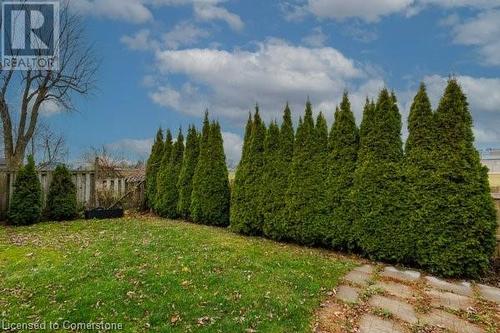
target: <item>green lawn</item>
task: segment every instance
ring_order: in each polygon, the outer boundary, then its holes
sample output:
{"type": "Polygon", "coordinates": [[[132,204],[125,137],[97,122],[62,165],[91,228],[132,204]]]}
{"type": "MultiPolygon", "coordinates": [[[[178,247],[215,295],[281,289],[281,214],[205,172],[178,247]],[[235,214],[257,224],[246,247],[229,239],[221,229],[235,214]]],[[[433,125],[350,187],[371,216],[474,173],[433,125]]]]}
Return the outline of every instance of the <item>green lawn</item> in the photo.
{"type": "Polygon", "coordinates": [[[262,239],[241,237],[226,230],[158,219],[121,219],[100,221],[79,221],[68,223],[44,223],[29,227],[13,228],[0,226],[0,322],[9,323],[30,322],[63,323],[123,323],[123,332],[253,332],[309,332],[314,311],[326,294],[354,264],[327,251],[281,244],[262,239]]]}

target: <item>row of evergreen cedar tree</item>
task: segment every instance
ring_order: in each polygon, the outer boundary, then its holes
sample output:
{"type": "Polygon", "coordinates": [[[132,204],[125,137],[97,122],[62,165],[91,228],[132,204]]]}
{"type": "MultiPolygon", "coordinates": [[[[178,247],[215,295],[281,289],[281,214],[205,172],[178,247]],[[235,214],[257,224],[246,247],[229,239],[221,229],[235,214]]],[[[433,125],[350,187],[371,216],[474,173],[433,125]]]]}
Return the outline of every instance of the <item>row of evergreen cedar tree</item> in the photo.
{"type": "Polygon", "coordinates": [[[473,144],[472,120],[466,97],[455,79],[450,79],[438,107],[434,113],[423,83],[414,99],[408,121],[409,136],[404,149],[401,137],[401,117],[394,94],[385,89],[381,91],[376,102],[367,99],[360,128],[356,124],[347,93],[336,110],[334,123],[329,134],[326,120],[321,112],[314,121],[311,103],[307,102],[304,116],[300,118],[296,132],[293,127],[290,108],[286,105],[281,126],[272,121],[267,128],[260,116],[258,107],[246,126],[242,156],[230,194],[219,123],[210,124],[206,114],[201,136],[190,126],[184,155],[183,137],[181,132],[174,144],[168,130],[165,143],[159,130],[147,167],[147,196],[150,205],[158,214],[171,218],[179,217],[210,225],[231,226],[232,230],[247,235],[262,235],[272,239],[359,253],[373,259],[418,266],[439,275],[476,277],[488,271],[495,245],[496,215],[490,192],[486,167],[482,166],[479,154],[473,144]]]}
{"type": "Polygon", "coordinates": [[[8,212],[8,222],[12,225],[30,225],[38,222],[42,219],[53,221],[74,220],[78,215],[76,192],[76,187],[72,180],[71,173],[65,165],[58,165],[54,170],[45,205],[43,207],[42,191],[40,182],[37,174],[33,157],[29,155],[27,164],[19,169],[14,185],[14,189],[8,212]]]}
{"type": "Polygon", "coordinates": [[[188,131],[185,146],[183,133],[180,129],[177,138],[174,143],[170,130],[166,130],[165,141],[161,129],[158,130],[151,154],[146,164],[146,204],[161,216],[172,218],[180,218],[191,219],[195,222],[212,225],[225,226],[229,225],[230,193],[228,174],[226,164],[220,125],[216,122],[210,122],[206,111],[201,134],[199,134],[194,126],[190,126],[188,131]]]}

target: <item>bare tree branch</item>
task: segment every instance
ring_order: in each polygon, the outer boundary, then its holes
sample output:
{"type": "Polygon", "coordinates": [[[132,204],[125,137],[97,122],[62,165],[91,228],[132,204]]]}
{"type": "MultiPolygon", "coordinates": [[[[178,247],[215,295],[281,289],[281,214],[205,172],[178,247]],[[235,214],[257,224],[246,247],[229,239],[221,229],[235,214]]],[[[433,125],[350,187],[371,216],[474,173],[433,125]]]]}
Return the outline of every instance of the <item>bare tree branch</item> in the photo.
{"type": "Polygon", "coordinates": [[[25,72],[0,68],[0,116],[2,121],[4,150],[8,165],[14,168],[18,167],[23,161],[27,146],[35,133],[39,119],[40,111],[45,102],[54,102],[63,107],[68,111],[76,110],[73,101],[76,96],[86,96],[95,88],[95,77],[99,66],[93,51],[93,46],[88,43],[81,17],[69,11],[69,3],[67,0],[62,6],[60,13],[60,28],[55,45],[59,50],[59,68],[47,70],[33,69],[25,72]],[[12,123],[12,114],[11,105],[19,105],[19,120],[15,128],[12,123]],[[16,103],[8,92],[10,87],[21,91],[20,102],[16,103]]]}

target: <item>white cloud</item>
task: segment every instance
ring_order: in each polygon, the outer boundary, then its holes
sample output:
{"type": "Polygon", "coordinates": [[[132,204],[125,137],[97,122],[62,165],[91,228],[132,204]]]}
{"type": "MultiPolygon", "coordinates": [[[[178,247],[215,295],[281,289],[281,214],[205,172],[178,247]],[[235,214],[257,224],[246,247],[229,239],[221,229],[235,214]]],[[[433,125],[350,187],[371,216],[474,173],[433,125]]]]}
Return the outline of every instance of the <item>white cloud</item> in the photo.
{"type": "Polygon", "coordinates": [[[121,37],[120,41],[124,44],[129,48],[133,50],[142,50],[140,51],[154,50],[158,48],[158,42],[152,39],[151,32],[147,29],[142,29],[137,32],[131,36],[126,35],[121,37]]]}
{"type": "Polygon", "coordinates": [[[134,23],[143,23],[152,19],[152,14],[142,1],[138,0],[122,0],[118,1],[114,0],[71,0],[70,3],[71,8],[77,12],[84,15],[90,15],[120,20],[128,21],[134,23]]]}
{"type": "Polygon", "coordinates": [[[500,9],[496,10],[484,11],[473,18],[462,23],[456,23],[453,27],[454,42],[458,44],[477,46],[482,59],[488,64],[493,65],[500,65],[500,40],[498,36],[500,35],[500,9]]]}
{"type": "Polygon", "coordinates": [[[307,7],[307,6],[295,4],[293,3],[283,1],[279,3],[279,7],[286,21],[301,21],[310,13],[307,7]]]}
{"type": "Polygon", "coordinates": [[[230,12],[226,9],[217,5],[217,1],[195,1],[194,4],[194,10],[195,14],[198,19],[207,21],[216,20],[221,20],[226,22],[232,29],[237,30],[241,30],[244,26],[243,22],[239,16],[235,14],[230,12]]]}
{"type": "Polygon", "coordinates": [[[349,89],[353,95],[360,94],[359,100],[363,101],[367,92],[372,92],[383,85],[383,81],[368,74],[361,65],[331,47],[309,48],[291,45],[279,40],[270,40],[258,44],[256,51],[236,50],[231,51],[207,49],[168,50],[157,53],[158,69],[162,75],[179,74],[186,76],[187,83],[178,89],[167,84],[159,88],[151,94],[152,100],[158,104],[185,113],[198,116],[207,107],[215,114],[241,123],[246,119],[249,109],[258,101],[265,118],[269,119],[279,117],[286,101],[290,102],[296,113],[301,115],[307,96],[328,115],[333,114],[334,106],[339,100],[345,88],[349,89]]]}
{"type": "Polygon", "coordinates": [[[202,29],[189,22],[185,21],[174,26],[172,30],[162,35],[161,38],[157,38],[153,37],[151,31],[148,29],[142,29],[136,32],[135,34],[122,36],[120,41],[130,49],[134,50],[149,51],[157,51],[164,47],[171,49],[176,49],[182,46],[191,45],[196,43],[201,39],[209,36],[208,31],[202,29]]]}
{"type": "Polygon", "coordinates": [[[321,18],[330,18],[340,20],[355,17],[360,18],[368,22],[376,22],[383,16],[400,12],[408,8],[413,2],[413,0],[373,0],[369,1],[363,0],[352,0],[348,1],[340,0],[309,0],[308,7],[312,13],[321,18]]]}
{"type": "Polygon", "coordinates": [[[496,7],[500,5],[498,0],[418,0],[417,3],[421,5],[435,5],[447,8],[465,7],[483,9],[496,7]]]}
{"type": "Polygon", "coordinates": [[[409,17],[417,14],[426,7],[436,6],[448,9],[463,7],[477,9],[490,9],[500,6],[499,0],[372,0],[368,1],[364,0],[307,0],[303,5],[286,2],[280,6],[286,20],[302,20],[309,12],[321,19],[332,19],[341,21],[351,18],[357,18],[366,22],[371,23],[379,21],[382,17],[394,14],[403,14],[409,17]]]}
{"type": "Polygon", "coordinates": [[[475,127],[473,130],[476,142],[481,143],[488,143],[497,144],[500,139],[500,135],[497,131],[491,130],[486,130],[481,128],[475,127]]]}
{"type": "Polygon", "coordinates": [[[210,35],[207,31],[200,28],[196,26],[189,22],[181,22],[175,26],[172,30],[164,34],[163,39],[167,48],[176,49],[181,46],[190,45],[197,43],[200,39],[208,37],[210,35]]]}
{"type": "Polygon", "coordinates": [[[243,140],[241,136],[237,134],[229,132],[222,132],[222,135],[224,143],[224,148],[226,156],[226,161],[227,165],[231,168],[235,168],[240,161],[243,145],[243,140]]]}
{"type": "Polygon", "coordinates": [[[153,142],[153,138],[143,139],[132,139],[126,138],[110,144],[105,145],[107,149],[108,149],[119,154],[126,152],[128,158],[144,160],[149,156],[153,142]]]}
{"type": "Polygon", "coordinates": [[[321,27],[316,27],[310,34],[302,39],[302,42],[306,45],[310,46],[311,47],[320,47],[324,46],[328,39],[327,35],[323,33],[321,27]]]}
{"type": "Polygon", "coordinates": [[[84,15],[89,15],[108,18],[136,23],[144,23],[153,19],[153,14],[149,7],[174,6],[182,6],[189,5],[193,6],[195,16],[200,20],[207,21],[220,20],[226,22],[233,30],[240,30],[244,27],[244,23],[238,15],[229,11],[220,5],[226,0],[70,0],[70,5],[73,10],[84,15]]]}
{"type": "Polygon", "coordinates": [[[65,109],[61,104],[54,100],[50,100],[43,102],[40,106],[40,111],[39,111],[42,116],[49,117],[61,113],[65,111],[65,109]]]}

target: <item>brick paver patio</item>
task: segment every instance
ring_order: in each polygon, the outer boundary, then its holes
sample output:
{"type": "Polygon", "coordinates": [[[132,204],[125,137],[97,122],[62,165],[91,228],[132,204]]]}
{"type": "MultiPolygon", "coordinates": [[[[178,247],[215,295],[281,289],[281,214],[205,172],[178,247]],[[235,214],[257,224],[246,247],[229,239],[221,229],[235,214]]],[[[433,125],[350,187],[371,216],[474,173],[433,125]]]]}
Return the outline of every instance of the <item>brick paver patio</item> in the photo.
{"type": "Polygon", "coordinates": [[[344,283],[339,286],[330,301],[338,306],[330,307],[332,314],[324,313],[320,315],[322,321],[331,321],[324,325],[319,321],[315,327],[315,332],[320,333],[354,332],[359,333],[411,333],[415,332],[430,333],[438,332],[471,333],[479,333],[500,332],[500,289],[494,287],[462,281],[454,282],[423,275],[419,272],[372,265],[365,265],[354,269],[344,277],[344,283]]]}

